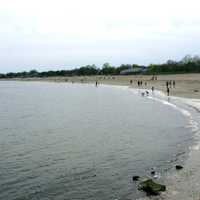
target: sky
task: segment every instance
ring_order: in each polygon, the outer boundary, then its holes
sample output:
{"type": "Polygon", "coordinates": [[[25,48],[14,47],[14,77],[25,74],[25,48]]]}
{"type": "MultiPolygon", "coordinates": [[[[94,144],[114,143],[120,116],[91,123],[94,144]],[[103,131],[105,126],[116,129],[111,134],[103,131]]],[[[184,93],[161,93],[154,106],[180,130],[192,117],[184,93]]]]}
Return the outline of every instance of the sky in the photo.
{"type": "Polygon", "coordinates": [[[0,73],[23,71],[27,71],[33,69],[40,71],[64,69],[69,69],[91,64],[95,64],[99,67],[106,62],[116,66],[122,64],[136,64],[147,65],[153,63],[161,63],[167,61],[168,59],[179,60],[187,54],[196,55],[200,55],[200,14],[199,10],[200,4],[199,0],[93,0],[0,0],[0,73]]]}

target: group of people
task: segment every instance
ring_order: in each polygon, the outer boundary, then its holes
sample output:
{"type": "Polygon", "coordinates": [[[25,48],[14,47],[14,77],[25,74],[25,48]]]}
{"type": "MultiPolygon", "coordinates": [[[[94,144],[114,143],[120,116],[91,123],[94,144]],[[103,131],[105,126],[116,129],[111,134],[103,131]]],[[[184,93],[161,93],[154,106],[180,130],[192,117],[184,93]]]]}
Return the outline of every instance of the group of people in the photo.
{"type": "MultiPolygon", "coordinates": [[[[170,93],[170,89],[175,88],[176,86],[176,84],[175,80],[169,80],[167,81],[166,82],[166,88],[167,94],[169,97],[170,93]]],[[[137,80],[139,81],[136,81],[136,83],[138,87],[147,86],[147,82],[145,80],[145,82],[141,80],[137,80]]],[[[142,93],[142,95],[143,97],[146,93],[147,97],[149,95],[149,91],[146,91],[142,93]]],[[[99,83],[98,81],[95,81],[95,85],[96,87],[100,84],[99,83]]],[[[150,80],[157,80],[157,76],[152,76],[154,77],[150,80]]],[[[153,93],[155,89],[153,85],[151,88],[152,93],[153,93]]],[[[130,82],[131,86],[133,84],[133,80],[131,78],[130,82]]]]}
{"type": "Polygon", "coordinates": [[[176,84],[174,79],[173,82],[171,79],[170,81],[166,81],[166,87],[168,87],[172,88],[172,85],[174,89],[176,84]]]}
{"type": "MultiPolygon", "coordinates": [[[[174,88],[176,87],[176,83],[175,80],[168,80],[170,81],[166,81],[166,88],[167,94],[169,97],[170,93],[170,89],[174,88]]],[[[140,87],[144,85],[147,86],[147,82],[144,82],[140,80],[139,80],[137,81],[136,82],[137,86],[140,87]]],[[[142,94],[143,97],[145,94],[146,93],[147,96],[149,94],[148,90],[147,92],[143,93],[142,94]]],[[[154,77],[150,80],[157,80],[157,77],[153,76],[154,77]]],[[[151,88],[152,92],[154,92],[154,88],[155,89],[153,85],[151,88]]],[[[130,84],[133,84],[133,80],[130,80],[130,84]]]]}
{"type": "Polygon", "coordinates": [[[172,87],[175,88],[176,84],[175,80],[172,81],[171,79],[170,81],[166,81],[167,94],[169,97],[170,91],[170,90],[172,87]]]}
{"type": "MultiPolygon", "coordinates": [[[[137,83],[138,87],[143,86],[143,81],[137,81],[137,83]]],[[[131,84],[133,84],[133,80],[131,78],[130,83],[131,84]]],[[[144,85],[147,86],[147,82],[144,82],[144,85]]]]}

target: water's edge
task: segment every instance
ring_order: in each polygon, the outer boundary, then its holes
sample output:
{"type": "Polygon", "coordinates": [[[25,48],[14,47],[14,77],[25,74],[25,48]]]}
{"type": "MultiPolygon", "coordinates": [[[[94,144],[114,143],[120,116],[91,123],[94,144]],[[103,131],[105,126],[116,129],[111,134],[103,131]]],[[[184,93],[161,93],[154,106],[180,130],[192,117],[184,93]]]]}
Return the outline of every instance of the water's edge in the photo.
{"type": "MultiPolygon", "coordinates": [[[[127,89],[131,90],[137,94],[145,93],[147,90],[151,95],[145,96],[148,98],[159,102],[172,107],[183,114],[188,120],[188,127],[192,129],[193,137],[192,145],[185,151],[185,155],[181,155],[177,157],[179,163],[183,165],[184,169],[179,172],[172,168],[168,170],[165,174],[162,174],[161,180],[165,183],[167,187],[167,191],[159,196],[152,198],[157,200],[162,199],[174,200],[181,199],[190,200],[188,199],[195,200],[193,199],[199,200],[200,196],[199,188],[200,186],[200,171],[199,167],[200,159],[200,133],[199,129],[200,125],[200,99],[192,99],[172,96],[168,97],[162,91],[156,90],[153,93],[149,90],[143,89],[139,89],[131,88],[127,86],[120,86],[102,85],[105,87],[116,87],[122,89],[127,89]]],[[[148,197],[147,197],[142,199],[153,199],[148,197]]]]}

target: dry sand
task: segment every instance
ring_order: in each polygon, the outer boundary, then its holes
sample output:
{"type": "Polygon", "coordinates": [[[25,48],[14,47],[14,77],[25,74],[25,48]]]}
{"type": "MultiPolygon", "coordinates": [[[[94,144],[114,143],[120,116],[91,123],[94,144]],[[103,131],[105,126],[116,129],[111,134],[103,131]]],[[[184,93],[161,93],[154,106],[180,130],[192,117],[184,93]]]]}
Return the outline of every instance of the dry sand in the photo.
{"type": "Polygon", "coordinates": [[[143,83],[143,87],[141,88],[151,89],[152,86],[154,86],[156,90],[160,90],[166,93],[166,81],[173,80],[175,80],[176,84],[175,88],[170,89],[170,96],[175,96],[200,99],[200,74],[179,74],[177,75],[158,75],[156,80],[153,81],[151,75],[141,75],[119,76],[84,76],[76,77],[78,76],[72,77],[60,77],[38,78],[30,78],[22,79],[20,80],[42,81],[47,81],[66,82],[66,81],[70,82],[89,83],[94,83],[94,85],[96,80],[99,83],[115,85],[125,85],[130,86],[134,88],[138,88],[137,85],[137,81],[142,79],[143,83]],[[130,84],[130,80],[133,80],[133,84],[130,84]],[[147,86],[144,86],[145,81],[147,84],[147,86]]]}

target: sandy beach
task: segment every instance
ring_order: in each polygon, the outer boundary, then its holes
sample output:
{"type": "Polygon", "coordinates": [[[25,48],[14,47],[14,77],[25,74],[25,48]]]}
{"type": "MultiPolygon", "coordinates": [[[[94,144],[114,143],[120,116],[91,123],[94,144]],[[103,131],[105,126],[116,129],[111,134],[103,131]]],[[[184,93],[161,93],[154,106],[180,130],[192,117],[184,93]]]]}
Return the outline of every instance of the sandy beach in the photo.
{"type": "Polygon", "coordinates": [[[165,93],[166,95],[166,81],[175,80],[176,84],[175,88],[171,88],[170,91],[170,96],[184,97],[187,98],[200,99],[200,74],[175,74],[173,75],[157,75],[157,80],[152,80],[152,75],[139,75],[117,76],[84,76],[76,77],[78,76],[70,77],[59,77],[37,78],[27,78],[21,79],[19,80],[30,81],[48,81],[63,82],[86,83],[94,83],[94,85],[96,80],[100,84],[122,85],[124,85],[129,86],[134,88],[138,88],[137,83],[138,80],[143,81],[143,86],[139,87],[145,89],[151,89],[153,85],[155,89],[155,90],[159,90],[165,93]],[[134,81],[132,82],[134,83],[130,84],[130,80],[134,81]],[[145,83],[146,81],[147,85],[145,87],[145,83]]]}
{"type": "Polygon", "coordinates": [[[170,98],[172,103],[178,101],[194,109],[195,116],[189,116],[195,124],[196,128],[194,131],[195,144],[190,149],[188,159],[184,163],[184,169],[173,173],[168,176],[164,182],[167,187],[167,191],[152,199],[161,199],[176,200],[180,199],[185,200],[199,200],[200,198],[200,145],[200,138],[199,133],[200,109],[200,74],[183,74],[179,75],[158,75],[156,80],[152,80],[152,76],[148,75],[143,76],[139,75],[135,76],[98,76],[70,77],[62,77],[40,78],[32,78],[20,79],[26,81],[44,81],[63,82],[86,83],[91,83],[95,84],[97,80],[99,84],[114,85],[119,85],[128,86],[132,88],[138,88],[137,83],[138,80],[142,80],[144,85],[139,88],[142,89],[151,90],[152,86],[154,87],[156,91],[163,91],[162,92],[163,96],[161,97],[160,96],[159,92],[158,93],[157,98],[161,98],[165,100],[167,101],[166,92],[166,81],[175,80],[176,83],[175,88],[170,88],[170,98]],[[130,84],[130,80],[134,81],[130,84]],[[146,81],[146,85],[144,84],[146,81]]]}

